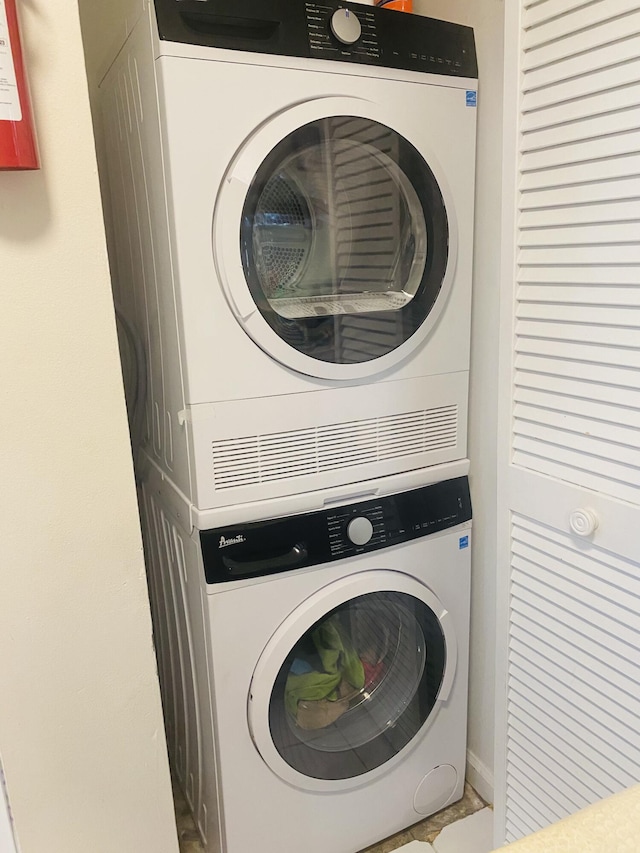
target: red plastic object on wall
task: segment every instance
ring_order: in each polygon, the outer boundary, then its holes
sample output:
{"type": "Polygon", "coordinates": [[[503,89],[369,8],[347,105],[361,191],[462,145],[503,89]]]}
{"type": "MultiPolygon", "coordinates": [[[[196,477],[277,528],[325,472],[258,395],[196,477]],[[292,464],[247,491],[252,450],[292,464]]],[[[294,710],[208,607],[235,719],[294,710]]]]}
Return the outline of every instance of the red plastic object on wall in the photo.
{"type": "Polygon", "coordinates": [[[16,0],[0,0],[0,170],[31,170],[39,168],[38,156],[19,33],[16,0]]]}

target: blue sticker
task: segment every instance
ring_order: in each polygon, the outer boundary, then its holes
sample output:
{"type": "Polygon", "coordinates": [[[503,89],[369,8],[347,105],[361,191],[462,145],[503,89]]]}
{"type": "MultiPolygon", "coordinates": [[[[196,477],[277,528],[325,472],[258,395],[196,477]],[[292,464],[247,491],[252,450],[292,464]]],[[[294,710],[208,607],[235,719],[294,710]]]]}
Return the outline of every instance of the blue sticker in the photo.
{"type": "Polygon", "coordinates": [[[461,550],[469,547],[469,537],[467,534],[466,536],[460,537],[459,540],[459,549],[461,550]]]}
{"type": "Polygon", "coordinates": [[[466,90],[466,107],[477,107],[477,91],[473,90],[466,90]]]}

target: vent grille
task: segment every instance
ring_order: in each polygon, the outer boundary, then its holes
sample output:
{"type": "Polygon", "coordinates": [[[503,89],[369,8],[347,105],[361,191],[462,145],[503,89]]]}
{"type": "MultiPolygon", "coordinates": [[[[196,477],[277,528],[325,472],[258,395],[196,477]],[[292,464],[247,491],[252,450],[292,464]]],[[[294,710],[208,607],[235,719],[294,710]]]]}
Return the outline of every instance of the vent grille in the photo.
{"type": "Polygon", "coordinates": [[[335,424],[314,428],[222,440],[212,442],[214,481],[216,490],[234,488],[291,478],[318,475],[332,470],[355,467],[455,447],[457,443],[458,409],[456,405],[442,407],[390,416],[335,424]]]}
{"type": "Polygon", "coordinates": [[[640,466],[638,462],[638,425],[640,421],[640,396],[638,385],[640,323],[639,248],[637,235],[640,224],[640,124],[637,107],[640,88],[640,5],[626,0],[587,2],[580,0],[522,0],[523,26],[519,169],[519,233],[513,458],[516,465],[630,502],[640,502],[640,466]]]}
{"type": "Polygon", "coordinates": [[[640,620],[638,613],[640,582],[635,564],[596,547],[584,553],[570,536],[515,514],[512,529],[513,565],[512,569],[508,680],[509,721],[507,746],[508,764],[507,826],[510,841],[533,832],[601,798],[636,783],[640,757],[640,735],[637,722],[640,715],[640,620]]]}

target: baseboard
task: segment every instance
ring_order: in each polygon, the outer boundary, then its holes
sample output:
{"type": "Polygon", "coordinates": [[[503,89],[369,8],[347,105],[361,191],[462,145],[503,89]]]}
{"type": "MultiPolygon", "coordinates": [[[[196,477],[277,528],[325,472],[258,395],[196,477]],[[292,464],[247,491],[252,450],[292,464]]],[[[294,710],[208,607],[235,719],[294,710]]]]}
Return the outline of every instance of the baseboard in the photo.
{"type": "Polygon", "coordinates": [[[494,803],[494,781],[493,772],[472,752],[468,749],[467,754],[467,759],[466,776],[467,780],[485,802],[491,805],[494,803]]]}

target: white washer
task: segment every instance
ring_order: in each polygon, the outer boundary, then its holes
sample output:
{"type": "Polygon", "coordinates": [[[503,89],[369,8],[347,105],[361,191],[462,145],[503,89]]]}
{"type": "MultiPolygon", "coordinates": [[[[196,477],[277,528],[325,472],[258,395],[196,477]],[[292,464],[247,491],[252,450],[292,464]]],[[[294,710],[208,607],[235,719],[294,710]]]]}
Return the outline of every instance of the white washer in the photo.
{"type": "Polygon", "coordinates": [[[471,508],[464,462],[371,483],[369,497],[345,504],[329,492],[319,497],[316,512],[247,521],[245,512],[225,527],[189,530],[189,508],[150,462],[142,491],[150,585],[154,606],[156,639],[169,745],[175,770],[185,791],[207,850],[222,853],[304,851],[355,853],[462,797],[464,783],[467,706],[471,508]]]}
{"type": "Polygon", "coordinates": [[[470,28],[356,4],[245,0],[157,0],[139,20],[102,83],[112,220],[111,252],[119,306],[137,332],[147,353],[147,443],[151,454],[185,494],[201,509],[338,486],[465,457],[473,226],[477,73],[473,35],[470,28]]]}

